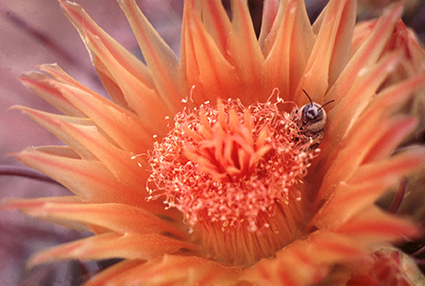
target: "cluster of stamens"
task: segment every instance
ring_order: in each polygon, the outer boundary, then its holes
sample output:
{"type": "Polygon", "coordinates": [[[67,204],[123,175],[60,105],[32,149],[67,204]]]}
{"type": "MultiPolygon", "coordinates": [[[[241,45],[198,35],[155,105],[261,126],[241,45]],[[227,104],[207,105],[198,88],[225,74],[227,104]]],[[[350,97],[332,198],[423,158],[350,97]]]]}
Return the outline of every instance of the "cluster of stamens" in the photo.
{"type": "Polygon", "coordinates": [[[280,111],[278,107],[279,102],[255,103],[246,108],[237,100],[219,101],[216,107],[206,103],[197,108],[187,109],[175,116],[175,126],[166,138],[154,144],[154,149],[149,155],[149,160],[152,170],[148,183],[149,199],[157,199],[163,195],[169,207],[175,207],[181,211],[191,226],[200,223],[220,223],[223,230],[235,227],[245,226],[251,231],[269,227],[269,223],[260,217],[272,217],[276,209],[276,204],[288,204],[291,199],[301,200],[302,194],[296,187],[306,174],[311,160],[316,154],[304,140],[298,140],[303,136],[293,117],[289,113],[280,111]]]}

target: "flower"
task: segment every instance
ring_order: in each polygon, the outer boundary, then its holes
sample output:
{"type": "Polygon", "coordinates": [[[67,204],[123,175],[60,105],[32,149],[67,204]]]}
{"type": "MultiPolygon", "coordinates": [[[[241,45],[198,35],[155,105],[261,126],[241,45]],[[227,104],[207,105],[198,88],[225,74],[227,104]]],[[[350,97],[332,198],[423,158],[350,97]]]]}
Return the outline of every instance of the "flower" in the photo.
{"type": "MultiPolygon", "coordinates": [[[[421,118],[409,103],[423,101],[423,93],[417,93],[425,79],[423,52],[400,21],[401,6],[389,7],[378,20],[355,27],[356,1],[330,1],[315,24],[311,26],[302,0],[266,1],[261,31],[258,40],[253,29],[246,1],[233,0],[231,21],[219,1],[186,0],[184,9],[181,51],[179,59],[159,36],[132,0],[119,0],[140,45],[147,65],[138,60],[98,27],[77,4],[60,1],[64,12],[79,32],[111,100],[106,99],[76,81],[56,65],[42,65],[39,72],[23,75],[20,80],[33,91],[58,108],[64,115],[52,114],[20,106],[16,107],[53,133],[67,145],[28,148],[17,155],[23,163],[50,176],[73,192],[72,196],[6,201],[4,207],[18,208],[27,214],[79,229],[93,231],[93,236],[48,249],[35,255],[29,262],[30,266],[65,259],[99,260],[109,258],[124,259],[91,278],[87,285],[236,285],[309,285],[320,283],[346,284],[373,270],[380,251],[392,243],[420,236],[419,226],[407,218],[398,216],[374,203],[387,191],[398,187],[403,178],[422,166],[425,160],[425,148],[418,146],[397,150],[419,130],[421,118]]],[[[401,267],[402,263],[393,263],[391,267],[401,267]]]]}

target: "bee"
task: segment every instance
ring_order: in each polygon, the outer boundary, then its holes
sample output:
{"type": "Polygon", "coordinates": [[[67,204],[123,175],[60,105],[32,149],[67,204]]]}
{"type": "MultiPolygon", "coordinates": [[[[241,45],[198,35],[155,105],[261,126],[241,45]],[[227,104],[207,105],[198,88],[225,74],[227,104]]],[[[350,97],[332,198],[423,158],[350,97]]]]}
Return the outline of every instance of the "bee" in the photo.
{"type": "Polygon", "coordinates": [[[334,100],[329,101],[323,105],[313,102],[312,100],[305,90],[303,91],[311,102],[299,108],[294,108],[291,114],[293,120],[299,128],[300,132],[304,138],[300,139],[304,142],[310,142],[310,149],[314,149],[318,147],[322,140],[324,136],[324,126],[326,122],[326,111],[322,108],[330,103],[334,102],[334,100]]]}

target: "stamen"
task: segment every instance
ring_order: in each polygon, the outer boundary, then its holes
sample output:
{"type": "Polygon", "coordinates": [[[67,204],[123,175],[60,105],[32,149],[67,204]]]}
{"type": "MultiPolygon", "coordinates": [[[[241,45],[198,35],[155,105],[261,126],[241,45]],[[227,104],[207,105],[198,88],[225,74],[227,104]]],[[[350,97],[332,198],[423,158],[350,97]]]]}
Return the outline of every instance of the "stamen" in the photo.
{"type": "Polygon", "coordinates": [[[163,196],[168,207],[175,207],[183,213],[187,221],[192,227],[195,237],[203,244],[209,255],[219,259],[223,256],[242,263],[248,263],[273,254],[275,250],[292,240],[298,233],[303,214],[299,206],[302,202],[303,193],[300,183],[306,175],[312,159],[318,154],[317,150],[311,150],[309,140],[302,140],[303,134],[290,114],[279,110],[278,106],[281,102],[255,103],[246,108],[237,100],[221,101],[215,106],[206,103],[192,110],[187,109],[176,115],[174,129],[160,142],[155,142],[153,151],[148,154],[152,172],[148,180],[149,199],[156,199],[163,196]],[[236,247],[229,244],[231,239],[241,239],[236,247]],[[218,228],[223,233],[216,233],[218,228]],[[214,239],[210,238],[214,231],[214,239]]]}

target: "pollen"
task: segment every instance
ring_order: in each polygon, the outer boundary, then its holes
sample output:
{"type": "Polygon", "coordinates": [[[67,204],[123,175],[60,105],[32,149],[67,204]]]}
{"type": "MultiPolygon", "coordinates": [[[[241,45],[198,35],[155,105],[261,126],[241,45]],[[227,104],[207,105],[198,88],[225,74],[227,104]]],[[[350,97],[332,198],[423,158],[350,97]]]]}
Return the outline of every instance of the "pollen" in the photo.
{"type": "MultiPolygon", "coordinates": [[[[282,100],[274,102],[255,103],[245,108],[239,100],[220,100],[214,107],[207,103],[195,108],[187,108],[176,115],[174,127],[166,137],[154,144],[154,148],[149,154],[149,162],[152,169],[148,182],[149,199],[163,198],[168,207],[174,207],[181,211],[197,237],[211,248],[214,253],[222,251],[233,253],[235,258],[244,256],[236,250],[222,249],[220,241],[228,241],[230,236],[237,240],[245,241],[268,236],[269,246],[259,245],[260,253],[251,253],[242,258],[244,262],[258,259],[272,253],[294,238],[299,214],[297,205],[303,198],[301,185],[312,159],[318,154],[318,150],[312,150],[307,140],[299,139],[304,137],[297,124],[297,118],[287,112],[281,111],[282,100]],[[215,232],[215,242],[211,242],[209,235],[215,232]],[[218,228],[223,233],[217,233],[218,228]],[[276,237],[277,241],[269,236],[276,237]]],[[[248,249],[256,249],[251,245],[248,249]]]]}

